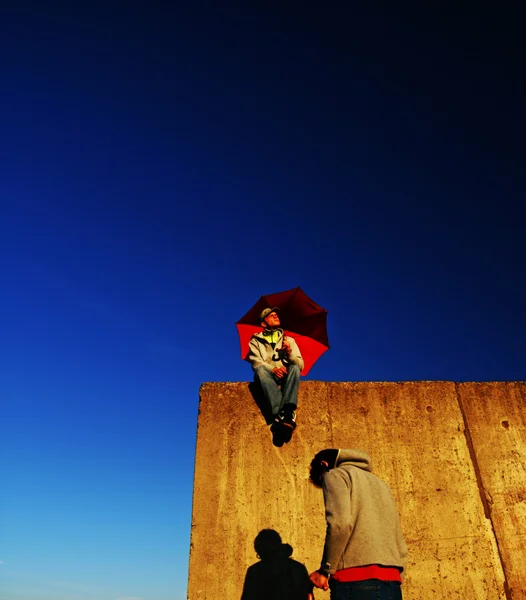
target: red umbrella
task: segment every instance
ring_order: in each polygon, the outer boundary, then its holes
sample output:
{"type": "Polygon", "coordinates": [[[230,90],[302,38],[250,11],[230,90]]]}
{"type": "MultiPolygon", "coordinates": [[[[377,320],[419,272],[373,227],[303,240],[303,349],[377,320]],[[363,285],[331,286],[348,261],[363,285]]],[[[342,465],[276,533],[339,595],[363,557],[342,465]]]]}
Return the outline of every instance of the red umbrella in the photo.
{"type": "Polygon", "coordinates": [[[304,360],[304,368],[301,374],[306,375],[316,361],[329,347],[326,322],[327,316],[327,311],[314,302],[301,288],[297,287],[288,291],[262,296],[256,303],[236,324],[240,339],[242,359],[247,360],[248,356],[248,346],[250,339],[254,333],[262,331],[259,320],[261,312],[266,308],[279,307],[281,326],[285,329],[285,334],[293,337],[297,344],[304,360]]]}

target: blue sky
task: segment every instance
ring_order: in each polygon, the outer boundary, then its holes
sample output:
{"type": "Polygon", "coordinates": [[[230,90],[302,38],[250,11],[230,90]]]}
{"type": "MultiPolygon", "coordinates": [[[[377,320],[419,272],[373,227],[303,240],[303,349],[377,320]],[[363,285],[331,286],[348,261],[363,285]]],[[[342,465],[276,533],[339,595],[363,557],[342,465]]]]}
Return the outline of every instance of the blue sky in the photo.
{"type": "Polygon", "coordinates": [[[261,295],[300,286],[328,311],[330,349],[311,370],[309,380],[524,380],[526,359],[525,186],[524,54],[516,15],[484,13],[468,18],[440,13],[364,13],[361,9],[301,10],[265,3],[243,8],[220,8],[211,3],[181,8],[163,3],[19,3],[3,11],[0,21],[2,64],[0,163],[1,348],[0,533],[1,600],[181,600],[186,597],[193,468],[199,385],[206,381],[249,381],[251,368],[240,360],[235,323],[261,295]]]}

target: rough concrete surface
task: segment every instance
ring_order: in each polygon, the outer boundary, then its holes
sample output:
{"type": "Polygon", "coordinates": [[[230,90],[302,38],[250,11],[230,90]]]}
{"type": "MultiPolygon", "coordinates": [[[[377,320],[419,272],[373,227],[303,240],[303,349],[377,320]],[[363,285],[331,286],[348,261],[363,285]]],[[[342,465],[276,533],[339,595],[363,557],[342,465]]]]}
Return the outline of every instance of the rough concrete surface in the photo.
{"type": "Polygon", "coordinates": [[[458,385],[460,401],[469,429],[469,442],[472,446],[473,461],[478,470],[479,485],[486,511],[494,530],[510,596],[513,600],[526,599],[526,422],[526,385],[522,383],[466,383],[458,385]]]}
{"type": "MultiPolygon", "coordinates": [[[[292,557],[312,571],[319,567],[325,530],[322,492],[308,482],[308,466],[315,452],[327,447],[357,447],[366,450],[373,458],[374,471],[390,485],[396,498],[409,551],[409,561],[403,586],[404,600],[448,599],[515,600],[526,598],[526,569],[521,568],[526,542],[526,443],[525,412],[526,382],[463,383],[439,382],[362,383],[303,381],[299,389],[298,427],[290,443],[280,447],[273,446],[270,431],[246,383],[205,383],[201,389],[196,452],[188,598],[192,600],[240,600],[247,567],[257,562],[253,539],[263,528],[275,529],[293,549],[292,557]]],[[[329,592],[316,591],[315,597],[329,600],[329,592]]]]}

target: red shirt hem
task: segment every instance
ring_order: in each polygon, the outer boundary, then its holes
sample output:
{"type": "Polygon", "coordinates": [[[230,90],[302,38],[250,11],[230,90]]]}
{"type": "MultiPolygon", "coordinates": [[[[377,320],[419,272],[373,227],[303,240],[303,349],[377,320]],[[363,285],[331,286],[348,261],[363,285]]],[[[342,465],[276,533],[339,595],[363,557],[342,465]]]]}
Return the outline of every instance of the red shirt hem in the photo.
{"type": "Polygon", "coordinates": [[[377,565],[367,565],[369,566],[351,567],[336,571],[332,577],[335,580],[341,582],[356,582],[371,579],[377,579],[383,581],[394,581],[402,584],[400,572],[396,567],[385,567],[377,565]]]}

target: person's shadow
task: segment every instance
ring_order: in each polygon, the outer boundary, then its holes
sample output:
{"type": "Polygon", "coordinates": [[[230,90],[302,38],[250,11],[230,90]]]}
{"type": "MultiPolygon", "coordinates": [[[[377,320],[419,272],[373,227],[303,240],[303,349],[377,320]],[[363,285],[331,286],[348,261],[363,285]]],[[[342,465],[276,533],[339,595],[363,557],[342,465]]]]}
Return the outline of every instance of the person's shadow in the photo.
{"type": "Polygon", "coordinates": [[[269,425],[273,422],[273,417],[271,409],[269,404],[259,384],[255,382],[250,382],[248,385],[249,390],[255,402],[260,410],[262,415],[265,420],[266,424],[269,425]]]}
{"type": "Polygon", "coordinates": [[[314,600],[312,589],[307,569],[303,564],[290,558],[294,549],[288,544],[283,544],[280,535],[273,529],[263,529],[255,538],[254,547],[260,561],[250,566],[247,571],[241,600],[314,600]]]}

